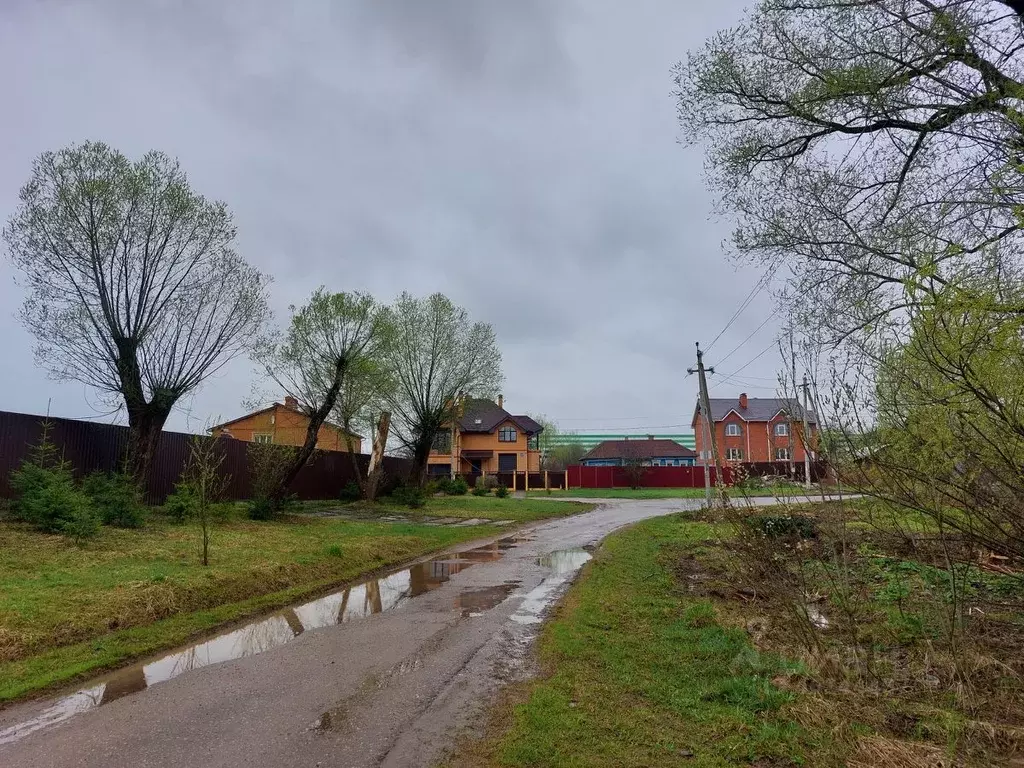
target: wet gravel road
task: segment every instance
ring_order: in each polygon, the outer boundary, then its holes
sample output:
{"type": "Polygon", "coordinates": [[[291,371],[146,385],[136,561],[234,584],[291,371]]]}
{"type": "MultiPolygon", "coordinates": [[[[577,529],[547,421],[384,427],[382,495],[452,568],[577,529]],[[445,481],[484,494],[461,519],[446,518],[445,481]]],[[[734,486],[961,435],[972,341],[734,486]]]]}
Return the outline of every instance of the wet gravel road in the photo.
{"type": "Polygon", "coordinates": [[[530,674],[528,648],[547,609],[560,597],[595,545],[611,531],[638,520],[700,506],[697,500],[651,501],[609,501],[592,512],[524,528],[501,539],[480,543],[280,612],[206,642],[100,678],[62,696],[0,710],[0,766],[39,767],[284,766],[425,766],[437,761],[457,730],[471,725],[500,684],[530,674]]]}

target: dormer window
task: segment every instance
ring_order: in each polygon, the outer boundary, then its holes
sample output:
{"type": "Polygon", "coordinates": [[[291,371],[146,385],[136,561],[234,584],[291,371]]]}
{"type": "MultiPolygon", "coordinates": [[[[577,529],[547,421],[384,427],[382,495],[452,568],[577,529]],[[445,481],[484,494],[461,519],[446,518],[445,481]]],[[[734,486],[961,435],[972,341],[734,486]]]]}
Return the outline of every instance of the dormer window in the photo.
{"type": "Polygon", "coordinates": [[[498,435],[499,442],[517,442],[517,433],[514,427],[508,426],[500,428],[498,435]]]}

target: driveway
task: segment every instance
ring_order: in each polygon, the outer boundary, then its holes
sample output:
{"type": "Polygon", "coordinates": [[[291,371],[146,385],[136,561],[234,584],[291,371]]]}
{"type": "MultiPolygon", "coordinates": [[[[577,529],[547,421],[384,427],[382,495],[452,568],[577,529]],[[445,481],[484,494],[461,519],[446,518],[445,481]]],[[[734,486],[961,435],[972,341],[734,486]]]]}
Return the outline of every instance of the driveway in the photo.
{"type": "Polygon", "coordinates": [[[500,684],[529,674],[529,647],[548,608],[559,598],[599,541],[617,528],[653,516],[700,507],[700,500],[608,501],[592,512],[529,527],[505,538],[424,561],[391,574],[285,610],[202,643],[102,677],[60,697],[17,705],[0,712],[0,765],[34,767],[255,766],[420,766],[433,764],[460,729],[471,724],[500,684]]]}

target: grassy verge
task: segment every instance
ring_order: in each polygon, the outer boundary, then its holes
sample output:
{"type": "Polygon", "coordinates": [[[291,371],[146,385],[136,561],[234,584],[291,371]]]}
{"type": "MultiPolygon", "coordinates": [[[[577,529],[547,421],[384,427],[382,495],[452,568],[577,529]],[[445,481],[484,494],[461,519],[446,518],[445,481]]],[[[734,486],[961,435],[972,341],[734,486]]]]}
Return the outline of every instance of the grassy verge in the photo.
{"type": "Polygon", "coordinates": [[[370,506],[361,501],[345,504],[321,502],[313,502],[317,509],[335,508],[344,512],[364,513],[368,515],[395,514],[417,517],[447,517],[464,519],[511,520],[518,522],[527,522],[550,518],[562,517],[588,511],[596,507],[592,504],[560,501],[537,498],[514,498],[510,496],[503,499],[493,496],[478,497],[471,495],[459,496],[430,497],[423,508],[414,509],[394,503],[387,496],[370,506]]]}
{"type": "Polygon", "coordinates": [[[464,541],[499,533],[502,529],[487,525],[462,528],[292,517],[275,523],[229,522],[214,529],[209,568],[198,565],[198,534],[194,526],[175,526],[157,521],[140,530],[103,529],[97,538],[78,548],[63,537],[40,534],[21,524],[0,522],[0,701],[8,700],[175,645],[227,622],[284,604],[367,572],[464,541]]]}
{"type": "Polygon", "coordinates": [[[492,711],[486,738],[461,744],[451,766],[648,766],[803,765],[895,768],[1012,765],[1024,752],[1024,563],[991,556],[906,510],[888,508],[870,499],[850,503],[780,506],[735,513],[714,523],[694,522],[681,515],[648,521],[609,537],[539,638],[542,674],[539,680],[511,687],[492,711]]]}
{"type": "MultiPolygon", "coordinates": [[[[608,489],[580,488],[567,490],[539,491],[529,491],[527,495],[533,498],[554,498],[559,497],[600,499],[605,498],[642,500],[684,498],[704,498],[706,491],[702,488],[646,488],[636,489],[620,488],[608,489]]],[[[734,489],[729,490],[730,495],[735,496],[745,495],[750,496],[773,496],[785,494],[803,495],[809,492],[802,486],[789,484],[742,491],[734,489]]]]}
{"type": "Polygon", "coordinates": [[[608,538],[560,608],[558,617],[545,628],[539,642],[540,661],[545,672],[541,680],[513,688],[492,715],[492,737],[464,745],[450,763],[455,766],[716,766],[765,759],[764,765],[786,764],[807,754],[810,735],[781,710],[794,696],[771,682],[774,677],[787,674],[795,668],[754,649],[744,631],[720,622],[711,600],[689,598],[661,553],[669,545],[697,543],[715,534],[714,527],[677,516],[649,521],[608,538]]]}

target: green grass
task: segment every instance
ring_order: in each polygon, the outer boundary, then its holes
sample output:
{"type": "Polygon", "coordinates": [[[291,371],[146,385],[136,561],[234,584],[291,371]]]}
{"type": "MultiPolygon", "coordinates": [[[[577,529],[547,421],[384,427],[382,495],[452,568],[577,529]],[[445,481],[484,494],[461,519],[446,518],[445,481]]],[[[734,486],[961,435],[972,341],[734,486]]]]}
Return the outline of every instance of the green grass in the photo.
{"type": "Polygon", "coordinates": [[[549,766],[720,766],[764,760],[763,765],[787,765],[803,759],[808,750],[808,735],[780,711],[793,695],[774,686],[772,677],[792,670],[788,664],[753,650],[744,631],[721,623],[711,602],[686,596],[661,554],[664,547],[699,541],[716,533],[713,527],[675,516],[648,521],[609,537],[565,600],[556,619],[547,625],[539,641],[540,661],[547,675],[513,693],[494,719],[504,733],[464,748],[453,760],[455,765],[549,766]]]}
{"type": "MultiPolygon", "coordinates": [[[[658,499],[688,498],[701,499],[705,498],[705,488],[649,488],[633,489],[623,488],[605,489],[583,488],[564,490],[554,490],[549,493],[543,490],[527,492],[530,498],[549,498],[566,497],[570,498],[621,499],[647,500],[658,499]]],[[[771,496],[783,494],[794,494],[802,495],[808,492],[802,486],[785,484],[770,488],[741,491],[734,488],[727,489],[730,497],[749,496],[771,496]]]]}
{"type": "Polygon", "coordinates": [[[294,517],[274,523],[232,522],[214,528],[209,568],[198,565],[199,534],[196,526],[175,526],[156,520],[140,530],[102,529],[98,537],[79,549],[64,537],[41,534],[22,524],[0,522],[0,701],[8,700],[178,644],[230,621],[287,603],[373,570],[471,539],[497,534],[504,529],[484,525],[462,528],[294,517]]]}
{"type": "Polygon", "coordinates": [[[515,498],[510,496],[503,499],[493,496],[479,497],[471,495],[434,497],[429,498],[425,506],[415,510],[392,502],[386,496],[371,506],[358,502],[346,505],[336,505],[341,510],[364,511],[375,514],[397,514],[419,516],[448,517],[464,519],[477,518],[493,520],[512,520],[518,522],[527,522],[549,518],[562,517],[588,511],[596,507],[592,504],[568,502],[538,498],[515,498]]]}

